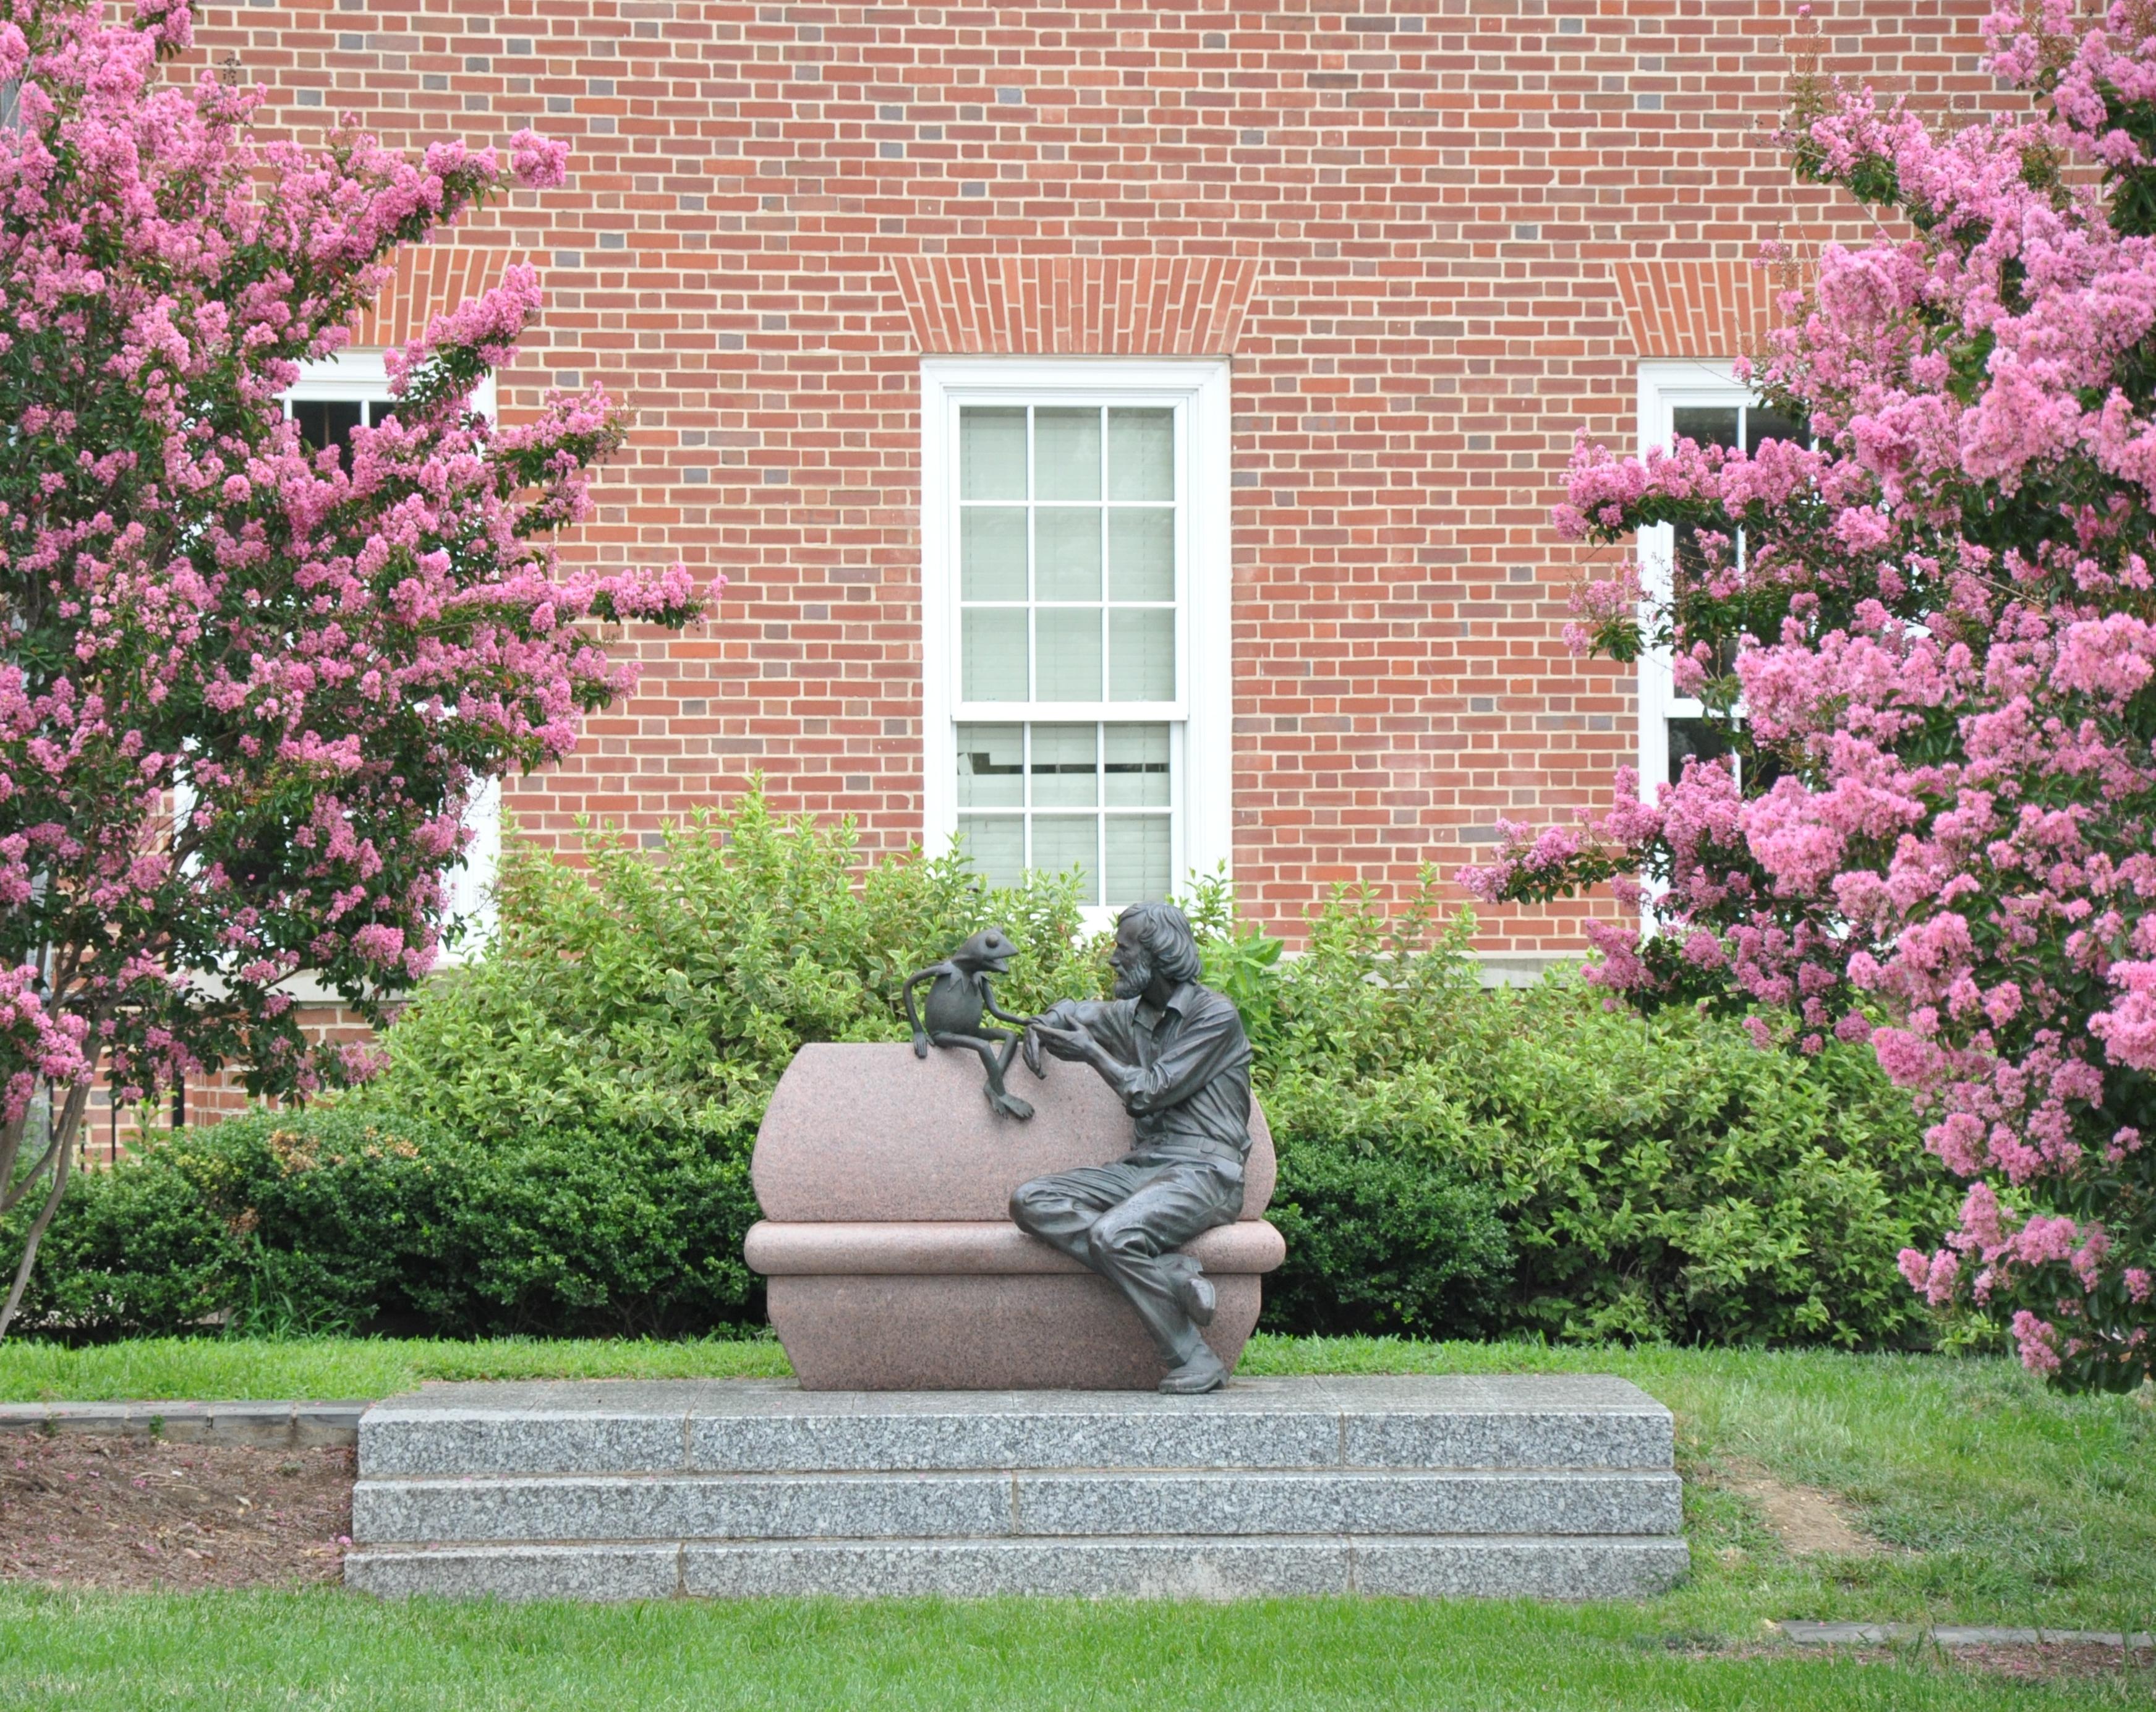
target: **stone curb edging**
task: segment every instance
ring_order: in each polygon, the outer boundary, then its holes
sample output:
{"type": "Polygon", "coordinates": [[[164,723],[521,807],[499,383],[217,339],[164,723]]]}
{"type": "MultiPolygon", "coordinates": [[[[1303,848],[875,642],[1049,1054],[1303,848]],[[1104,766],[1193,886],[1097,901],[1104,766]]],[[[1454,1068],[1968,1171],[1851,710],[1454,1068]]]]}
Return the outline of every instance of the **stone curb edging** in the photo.
{"type": "Polygon", "coordinates": [[[1774,1625],[1787,1639],[1798,1645],[1872,1645],[1917,1640],[1950,1648],[1996,1645],[2092,1644],[2139,1651],[2156,1647],[2156,1634],[2021,1627],[1788,1621],[1774,1625]]]}
{"type": "Polygon", "coordinates": [[[0,1403],[0,1433],[28,1432],[105,1436],[156,1436],[174,1442],[282,1446],[357,1446],[360,1418],[372,1400],[203,1402],[200,1401],[0,1403]]]}

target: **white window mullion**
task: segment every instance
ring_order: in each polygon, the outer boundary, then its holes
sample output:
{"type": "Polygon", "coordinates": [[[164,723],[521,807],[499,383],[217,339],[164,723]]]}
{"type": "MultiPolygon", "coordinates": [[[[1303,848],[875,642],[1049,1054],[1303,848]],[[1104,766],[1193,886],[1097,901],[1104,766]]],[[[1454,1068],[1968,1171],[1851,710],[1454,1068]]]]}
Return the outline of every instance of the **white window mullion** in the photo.
{"type": "Polygon", "coordinates": [[[1023,861],[1028,868],[1033,867],[1034,860],[1033,838],[1034,813],[1034,758],[1032,751],[1033,727],[1029,721],[1021,725],[1019,752],[1021,757],[1020,795],[1022,834],[1020,843],[1023,861]]]}

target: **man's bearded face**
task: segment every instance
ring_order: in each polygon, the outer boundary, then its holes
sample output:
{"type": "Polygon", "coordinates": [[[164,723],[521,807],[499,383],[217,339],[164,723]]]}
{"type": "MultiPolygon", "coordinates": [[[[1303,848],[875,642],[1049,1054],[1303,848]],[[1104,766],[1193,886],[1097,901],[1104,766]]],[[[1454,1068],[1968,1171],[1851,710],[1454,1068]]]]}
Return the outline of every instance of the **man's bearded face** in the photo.
{"type": "Polygon", "coordinates": [[[1116,943],[1110,960],[1114,976],[1113,994],[1118,1000],[1140,997],[1152,982],[1153,971],[1150,954],[1132,932],[1126,930],[1118,933],[1116,943]]]}

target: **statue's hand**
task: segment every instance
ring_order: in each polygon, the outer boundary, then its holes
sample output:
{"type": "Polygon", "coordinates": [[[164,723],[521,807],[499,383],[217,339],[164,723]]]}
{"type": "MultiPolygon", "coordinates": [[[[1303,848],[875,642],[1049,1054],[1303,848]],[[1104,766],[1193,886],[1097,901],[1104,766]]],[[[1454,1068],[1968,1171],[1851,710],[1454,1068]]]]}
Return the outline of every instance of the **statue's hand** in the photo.
{"type": "Polygon", "coordinates": [[[913,1051],[917,1058],[925,1058],[928,1056],[930,1043],[929,1037],[925,1031],[916,1029],[912,1035],[913,1051]]]}
{"type": "Polygon", "coordinates": [[[1059,1027],[1037,1023],[1028,1032],[1029,1043],[1037,1038],[1051,1056],[1067,1060],[1091,1063],[1100,1050],[1089,1032],[1081,1026],[1059,1027]]]}
{"type": "Polygon", "coordinates": [[[1045,1078],[1045,1071],[1042,1058],[1042,1043],[1037,1032],[1037,1023],[1028,1023],[1023,1037],[1022,1053],[1025,1066],[1038,1078],[1045,1078]]]}

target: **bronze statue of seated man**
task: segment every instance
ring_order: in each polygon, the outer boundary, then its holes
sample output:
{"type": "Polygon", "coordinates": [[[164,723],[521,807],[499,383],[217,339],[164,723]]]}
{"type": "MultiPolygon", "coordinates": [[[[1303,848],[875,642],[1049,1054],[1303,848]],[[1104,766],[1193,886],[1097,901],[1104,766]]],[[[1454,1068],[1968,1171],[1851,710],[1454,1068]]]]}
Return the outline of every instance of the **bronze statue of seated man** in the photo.
{"type": "Polygon", "coordinates": [[[1037,1177],[1014,1190],[1009,1207],[1014,1222],[1115,1283],[1137,1310],[1168,1370],[1159,1388],[1173,1394],[1207,1392],[1224,1384],[1228,1371],[1198,1331],[1214,1317],[1214,1292],[1194,1258],[1172,1252],[1204,1230],[1235,1221],[1241,1212],[1249,1136],[1250,1051],[1239,1014],[1229,1000],[1199,983],[1202,961],[1188,920],[1173,905],[1136,905],[1121,915],[1112,956],[1115,997],[1106,1002],[1062,1001],[1029,1024],[1024,1046],[1029,1064],[1037,1066],[1039,1052],[1089,1064],[1114,1089],[1135,1122],[1135,1147],[1120,1161],[1037,1177]]]}

